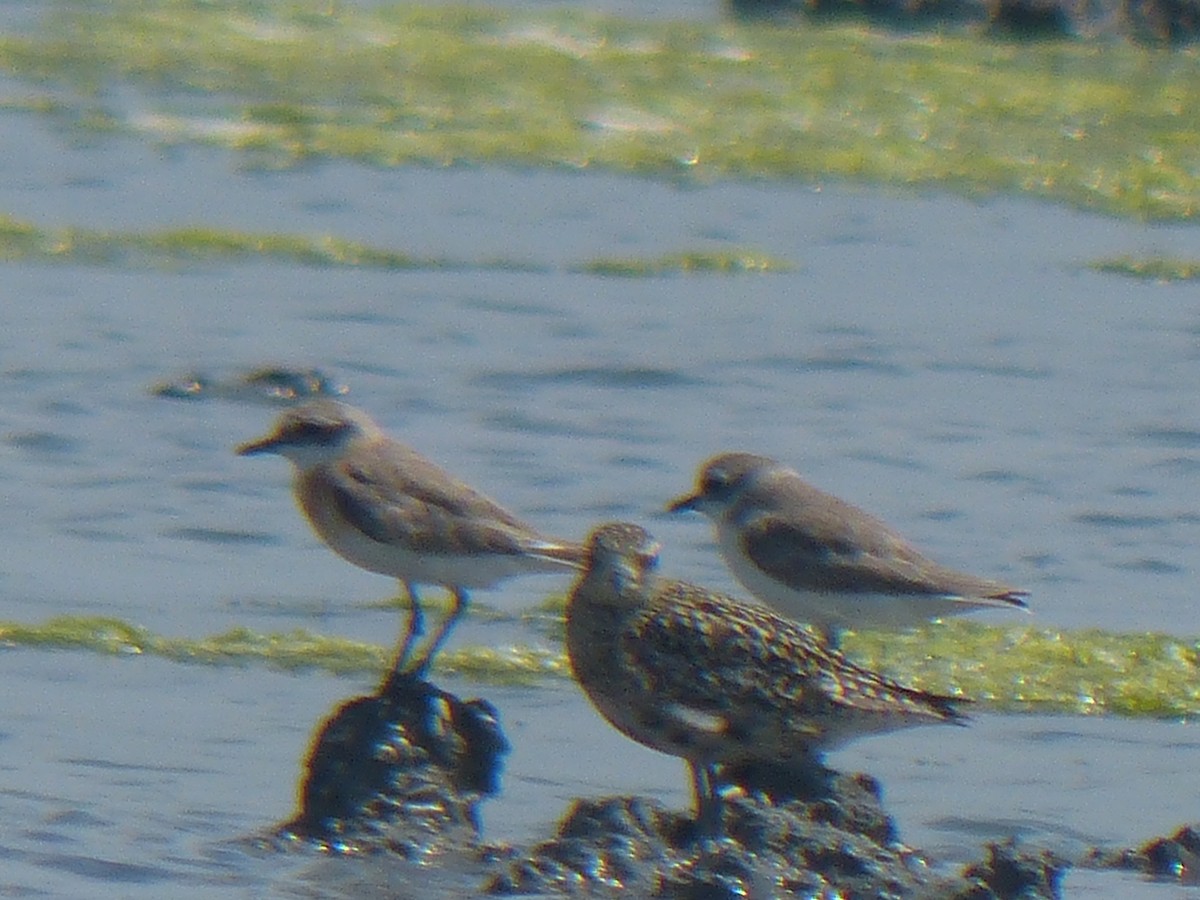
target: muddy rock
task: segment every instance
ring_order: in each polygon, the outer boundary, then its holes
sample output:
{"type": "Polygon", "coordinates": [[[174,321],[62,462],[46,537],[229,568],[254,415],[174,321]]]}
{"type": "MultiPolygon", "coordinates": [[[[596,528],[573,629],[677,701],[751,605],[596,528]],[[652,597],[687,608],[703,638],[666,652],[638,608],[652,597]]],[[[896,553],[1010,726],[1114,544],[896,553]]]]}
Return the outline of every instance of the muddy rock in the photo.
{"type": "Polygon", "coordinates": [[[421,679],[391,679],[377,694],[355,698],[341,705],[322,726],[313,743],[303,772],[299,813],[274,832],[280,842],[298,842],[342,853],[389,852],[411,860],[436,852],[474,848],[479,838],[478,807],[484,798],[496,792],[503,758],[510,749],[493,706],[482,700],[463,701],[421,679]]]}
{"type": "Polygon", "coordinates": [[[984,888],[983,894],[963,894],[964,898],[970,896],[993,897],[1016,900],[1020,898],[1056,898],[1061,896],[1061,880],[1069,866],[1066,860],[1047,850],[1034,848],[1020,850],[1014,841],[987,845],[985,860],[966,867],[963,871],[964,878],[984,888]]]}
{"type": "Polygon", "coordinates": [[[673,810],[641,797],[612,797],[572,802],[551,837],[527,847],[489,846],[479,842],[479,805],[497,791],[502,764],[509,747],[494,709],[485,700],[462,700],[421,679],[397,676],[374,693],[341,703],[319,728],[304,764],[298,813],[251,844],[260,849],[371,857],[379,871],[394,871],[404,884],[432,864],[454,872],[455,895],[575,895],[701,900],[828,896],[848,898],[905,897],[954,900],[1057,898],[1064,864],[1049,853],[1002,844],[989,847],[984,859],[958,874],[932,866],[920,853],[899,843],[896,827],[882,806],[879,783],[867,775],[837,773],[813,758],[787,768],[726,769],[720,828],[700,829],[689,811],[673,810]]]}
{"type": "Polygon", "coordinates": [[[149,389],[153,395],[169,399],[197,401],[219,399],[276,405],[287,405],[318,397],[339,397],[347,393],[347,388],[337,383],[319,369],[299,369],[270,366],[223,376],[204,372],[191,372],[154,385],[149,389]]]}
{"type": "Polygon", "coordinates": [[[1183,826],[1170,836],[1155,838],[1136,848],[1113,850],[1094,849],[1083,863],[1089,867],[1134,871],[1156,879],[1173,881],[1185,885],[1200,885],[1200,824],[1183,826]]]}
{"type": "Polygon", "coordinates": [[[958,28],[974,33],[1023,40],[1067,39],[1107,40],[1124,39],[1155,46],[1183,46],[1200,40],[1200,0],[723,0],[726,11],[735,18],[773,21],[780,24],[796,24],[808,20],[851,19],[875,26],[901,30],[958,28]]]}
{"type": "Polygon", "coordinates": [[[774,803],[761,793],[728,798],[724,805],[723,832],[717,837],[701,835],[690,816],[641,798],[624,797],[576,802],[560,823],[555,836],[504,862],[484,888],[492,895],[575,894],[668,898],[672,900],[721,900],[746,897],[837,896],[848,898],[906,897],[983,900],[987,898],[1056,898],[1063,865],[1040,852],[1021,854],[1006,846],[991,848],[987,860],[966,869],[961,876],[934,874],[924,857],[896,842],[894,825],[881,807],[878,786],[869,776],[829,774],[826,794],[774,803]]]}

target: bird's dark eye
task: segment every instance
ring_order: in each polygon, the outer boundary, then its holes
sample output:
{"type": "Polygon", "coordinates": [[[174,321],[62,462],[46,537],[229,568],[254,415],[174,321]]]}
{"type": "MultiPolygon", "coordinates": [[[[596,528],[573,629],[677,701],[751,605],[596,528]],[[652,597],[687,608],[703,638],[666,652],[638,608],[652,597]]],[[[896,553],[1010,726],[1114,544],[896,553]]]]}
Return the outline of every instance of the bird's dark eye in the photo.
{"type": "Polygon", "coordinates": [[[730,479],[728,473],[723,469],[718,468],[708,470],[704,475],[701,481],[701,492],[705,495],[714,495],[719,494],[726,490],[730,484],[730,479]]]}
{"type": "Polygon", "coordinates": [[[314,422],[305,421],[294,424],[289,430],[292,439],[298,442],[310,444],[323,444],[332,442],[342,430],[340,427],[314,422]]]}
{"type": "Polygon", "coordinates": [[[652,571],[656,569],[660,560],[660,548],[656,543],[650,546],[642,548],[637,555],[638,562],[644,571],[652,571]]]}

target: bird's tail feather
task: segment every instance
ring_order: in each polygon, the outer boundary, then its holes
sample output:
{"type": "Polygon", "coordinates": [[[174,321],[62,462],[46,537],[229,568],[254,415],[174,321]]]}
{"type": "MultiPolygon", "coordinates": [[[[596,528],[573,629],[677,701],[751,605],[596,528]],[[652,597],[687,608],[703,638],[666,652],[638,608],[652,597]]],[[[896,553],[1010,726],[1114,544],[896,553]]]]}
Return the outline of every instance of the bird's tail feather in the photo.
{"type": "Polygon", "coordinates": [[[527,549],[531,555],[578,569],[584,569],[586,561],[586,548],[581,544],[565,541],[541,540],[530,543],[527,549]]]}

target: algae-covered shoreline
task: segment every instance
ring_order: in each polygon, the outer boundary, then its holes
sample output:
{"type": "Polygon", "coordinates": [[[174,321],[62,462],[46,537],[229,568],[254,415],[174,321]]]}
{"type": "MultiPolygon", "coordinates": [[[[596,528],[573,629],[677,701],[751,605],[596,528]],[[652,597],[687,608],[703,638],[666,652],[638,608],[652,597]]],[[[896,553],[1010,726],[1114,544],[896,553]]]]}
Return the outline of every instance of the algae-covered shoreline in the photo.
{"type": "Polygon", "coordinates": [[[846,25],[790,27],[729,23],[638,22],[597,14],[389,4],[367,9],[315,0],[123,0],[96,7],[72,4],[54,7],[33,32],[0,38],[0,67],[23,84],[0,103],[11,114],[50,115],[83,131],[133,133],[155,142],[215,144],[244,154],[247,165],[288,166],[319,159],[348,159],[376,165],[491,165],[617,171],[645,177],[703,183],[723,179],[836,179],[947,190],[967,195],[1018,194],[1149,221],[1189,219],[1200,209],[1200,160],[1186,103],[1200,76],[1195,49],[1166,52],[1118,43],[1047,42],[1022,44],[931,32],[898,36],[846,25]]]}
{"type": "MultiPolygon", "coordinates": [[[[125,232],[72,227],[46,228],[0,214],[0,262],[32,261],[42,263],[77,264],[131,268],[171,268],[255,260],[315,268],[374,269],[388,271],[440,271],[547,272],[551,268],[532,261],[503,258],[459,258],[423,256],[326,235],[312,237],[299,234],[255,233],[200,226],[158,231],[125,232]]],[[[789,271],[795,266],[787,260],[747,248],[694,250],[655,257],[603,257],[583,260],[568,267],[571,272],[613,277],[653,277],[696,274],[769,274],[789,271]]]]}
{"type": "MultiPolygon", "coordinates": [[[[1187,719],[1200,714],[1200,641],[1153,633],[1122,634],[1095,629],[1071,631],[1028,626],[1008,627],[952,620],[905,634],[860,633],[847,636],[846,651],[852,658],[921,689],[963,697],[990,711],[1059,713],[1187,719]]],[[[374,676],[384,671],[394,648],[300,630],[265,634],[241,627],[202,637],[168,637],[119,619],[64,615],[36,623],[0,622],[0,641],[14,647],[81,650],[107,655],[152,655],[190,664],[265,667],[287,671],[322,671],[341,676],[374,676]]],[[[556,635],[558,619],[536,612],[538,630],[549,632],[544,645],[455,646],[438,656],[437,671],[485,684],[554,685],[571,676],[556,635]]]]}
{"type": "MultiPolygon", "coordinates": [[[[298,234],[256,233],[198,226],[179,229],[133,232],[106,231],[73,226],[46,228],[0,214],[0,262],[27,262],[135,268],[180,268],[257,260],[314,268],[372,269],[390,271],[436,271],[549,272],[554,268],[528,260],[500,258],[459,258],[424,256],[390,248],[373,246],[332,235],[309,236],[298,234]]],[[[778,256],[745,247],[725,249],[696,249],[653,257],[629,256],[586,259],[566,267],[568,272],[598,277],[651,278],[690,275],[782,274],[798,267],[796,263],[778,256]]],[[[1092,260],[1086,267],[1102,273],[1161,282],[1200,280],[1200,263],[1183,259],[1126,255],[1092,260]]]]}
{"type": "MultiPolygon", "coordinates": [[[[883,94],[897,62],[924,55],[896,97],[958,58],[966,84],[995,54],[1012,60],[980,86],[1021,84],[1021,65],[1057,70],[1037,85],[1071,86],[1078,57],[1098,71],[1110,52],[1114,77],[1085,85],[1135,83],[1140,64],[1161,84],[1191,84],[1192,51],[1010,45],[955,37],[876,35],[844,24],[800,30],[713,23],[677,28],[562,12],[477,12],[336,4],[38,3],[57,12],[31,32],[3,36],[1,118],[13,128],[12,229],[9,454],[14,522],[7,620],[11,883],[24,891],[174,893],[369,893],[406,879],[441,897],[458,872],[447,859],[401,871],[234,851],[222,840],[287,814],[310,722],[383,672],[402,621],[396,610],[330,614],[339,599],[389,591],[316,546],[286,496],[284,469],[236,467],[229,447],[262,428],[265,410],[164,404],[145,389],[158,372],[265,362],[321,367],[443,463],[559,533],[577,533],[593,515],[642,515],[698,458],[697,421],[717,439],[780,453],[879,510],[907,510],[906,531],[948,533],[947,555],[1030,587],[1037,616],[987,616],[898,636],[851,635],[849,654],[902,680],[975,698],[972,726],[862,743],[836,760],[880,777],[906,843],[939,848],[1014,835],[1056,846],[1081,834],[1112,847],[1195,818],[1189,775],[1197,688],[1197,637],[1186,623],[1194,448],[1185,402],[1192,336],[1186,296],[1087,271],[1067,291],[1062,274],[1113,248],[1154,252],[1156,229],[1123,226],[1031,258],[1020,251],[1099,217],[1024,215],[1054,202],[1119,216],[1187,220],[1186,205],[1156,206],[1152,146],[1180,114],[1143,105],[1147,128],[1093,121],[1125,102],[1123,84],[1094,101],[1068,150],[1122,130],[1130,139],[1097,163],[1134,186],[1116,202],[1059,185],[1024,192],[1034,203],[980,204],[978,238],[929,246],[971,230],[916,201],[880,221],[861,212],[890,207],[888,194],[1022,195],[1018,176],[1053,162],[1039,142],[1025,166],[955,151],[943,160],[966,174],[922,172],[962,109],[944,102],[902,143],[904,102],[876,103],[881,150],[912,166],[831,170],[815,132],[873,160],[876,147],[840,79],[874,78],[883,94]],[[811,57],[812,106],[764,107],[778,167],[722,166],[718,139],[692,157],[671,156],[690,137],[733,133],[769,79],[794,84],[811,57]],[[495,62],[506,55],[594,80],[598,107],[560,107],[495,62]],[[735,240],[783,255],[799,274],[714,283],[744,257],[691,253],[735,240]],[[328,57],[382,35],[412,82],[348,79],[356,61],[328,57]],[[744,329],[744,361],[693,321],[722,308],[759,311],[762,327],[744,329]],[[494,213],[524,191],[569,194],[552,209],[570,221],[494,213]],[[647,186],[680,227],[620,229],[647,186]],[[837,180],[899,185],[841,204],[797,186],[837,180]],[[330,40],[292,96],[252,62],[282,73],[324,36],[330,40]],[[461,117],[451,81],[460,55],[480,57],[455,90],[488,87],[461,117]],[[744,210],[729,202],[766,184],[790,189],[744,210]],[[656,341],[676,328],[691,357],[655,355],[656,341]],[[615,283],[613,278],[711,272],[676,284],[615,283]],[[598,393],[629,416],[591,416],[579,400],[598,393]],[[630,316],[595,322],[594,306],[627,299],[630,316]],[[447,83],[441,118],[425,75],[440,67],[447,83]],[[706,108],[703,74],[721,51],[717,85],[706,108]],[[775,209],[821,227],[782,230],[775,209]],[[473,206],[458,199],[494,185],[506,190],[473,206]],[[580,216],[602,199],[612,211],[597,223],[580,216]],[[1081,509],[1123,521],[1079,526],[1081,509]],[[569,374],[601,362],[609,382],[569,374]],[[975,266],[993,242],[1005,265],[975,266]],[[1108,625],[1110,631],[1056,630],[1055,623],[1108,625]],[[548,479],[529,479],[525,463],[549,464],[548,479]],[[805,303],[812,314],[788,319],[774,312],[805,303]],[[1000,224],[1028,240],[999,245],[1000,224]],[[427,56],[407,50],[407,21],[427,56]],[[1184,636],[1134,633],[1144,625],[1184,636]]],[[[516,749],[484,835],[540,842],[569,796],[649,795],[677,819],[683,779],[676,761],[651,759],[591,715],[565,671],[553,608],[531,619],[487,621],[480,602],[435,677],[494,701],[516,749]]],[[[704,571],[699,525],[660,522],[685,574],[704,571]]],[[[1178,197],[1193,191],[1194,157],[1181,144],[1165,156],[1178,197]]],[[[1061,130],[1060,97],[1044,122],[1014,126],[1008,154],[1036,129],[1061,130]]],[[[1024,99],[991,94],[996,130],[1012,121],[1024,99]]],[[[623,839],[616,812],[595,829],[598,840],[623,839]]],[[[384,49],[360,65],[387,69],[384,49]]]]}

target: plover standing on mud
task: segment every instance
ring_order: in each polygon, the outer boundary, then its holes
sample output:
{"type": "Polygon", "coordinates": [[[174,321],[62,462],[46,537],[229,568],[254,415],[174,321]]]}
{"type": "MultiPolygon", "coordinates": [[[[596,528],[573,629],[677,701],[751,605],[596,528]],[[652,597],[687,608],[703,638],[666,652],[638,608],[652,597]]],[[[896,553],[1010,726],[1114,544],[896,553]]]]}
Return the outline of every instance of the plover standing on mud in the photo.
{"type": "Polygon", "coordinates": [[[841,629],[865,627],[912,627],[930,619],[988,608],[1026,608],[1027,591],[940,565],[924,555],[890,526],[861,509],[807,484],[795,471],[767,457],[741,452],[717,455],[700,466],[695,492],[670,502],[669,511],[699,510],[714,522],[720,552],[736,579],[753,595],[785,616],[813,625],[835,643],[841,629]]]}
{"type": "Polygon", "coordinates": [[[390,677],[401,674],[422,675],[468,604],[470,589],[486,588],[517,574],[577,570],[583,561],[581,545],[547,538],[487,497],[458,480],[409,447],[387,436],[365,412],[335,400],[315,400],[289,409],[281,415],[271,435],[239,446],[238,455],[273,453],[287,457],[295,466],[293,487],[296,500],[319,536],[339,555],[362,568],[399,579],[412,606],[390,677]],[[423,619],[417,587],[420,583],[442,585],[453,594],[453,607],[415,664],[408,662],[418,636],[423,632],[423,619]]]}
{"type": "Polygon", "coordinates": [[[720,812],[717,765],[812,763],[825,751],[860,736],[923,724],[963,722],[950,697],[909,689],[852,663],[809,630],[762,607],[747,604],[689,583],[656,576],[658,545],[642,527],[626,523],[612,523],[595,528],[587,542],[586,570],[579,576],[567,603],[567,648],[575,676],[594,706],[613,726],[640,744],[684,759],[689,766],[698,820],[708,828],[719,828],[720,812]]]}

